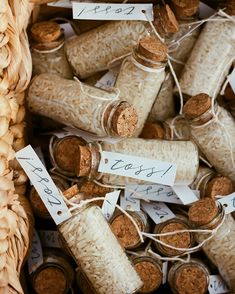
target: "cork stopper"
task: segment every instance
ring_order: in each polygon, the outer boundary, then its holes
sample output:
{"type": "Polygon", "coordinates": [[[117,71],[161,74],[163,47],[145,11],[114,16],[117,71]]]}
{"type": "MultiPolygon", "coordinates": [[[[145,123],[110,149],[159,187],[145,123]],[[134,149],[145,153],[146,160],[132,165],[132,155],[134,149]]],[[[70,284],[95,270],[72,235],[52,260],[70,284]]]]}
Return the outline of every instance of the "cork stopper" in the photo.
{"type": "Polygon", "coordinates": [[[232,16],[234,16],[235,14],[235,0],[229,0],[225,1],[221,1],[221,4],[219,5],[221,9],[226,8],[225,11],[228,14],[232,16]]]}
{"type": "Polygon", "coordinates": [[[209,197],[215,199],[215,197],[219,195],[221,196],[225,196],[230,194],[233,193],[234,189],[233,188],[233,184],[230,178],[229,178],[225,176],[216,176],[210,181],[209,182],[206,189],[206,197],[209,197]]]}
{"type": "Polygon", "coordinates": [[[140,277],[143,283],[143,284],[142,288],[137,292],[140,293],[150,293],[158,289],[160,286],[162,282],[162,273],[159,267],[156,263],[150,261],[150,259],[144,259],[144,257],[133,261],[135,269],[140,277]]]}
{"type": "Polygon", "coordinates": [[[64,294],[66,291],[67,283],[66,279],[65,274],[62,270],[57,267],[50,266],[43,269],[38,273],[37,273],[35,278],[34,281],[34,288],[36,293],[39,294],[64,294]]]}
{"type": "MultiPolygon", "coordinates": [[[[122,214],[117,214],[119,215],[114,216],[110,223],[111,229],[114,234],[123,248],[128,249],[134,248],[139,245],[140,241],[140,239],[137,231],[134,225],[131,221],[126,215],[122,214]]],[[[137,224],[141,232],[142,231],[144,230],[143,225],[139,218],[134,214],[136,213],[129,212],[137,224]]]]}
{"type": "Polygon", "coordinates": [[[161,36],[164,37],[174,33],[178,32],[179,28],[179,25],[173,12],[169,6],[170,5],[166,5],[162,6],[155,6],[154,9],[154,21],[153,23],[156,28],[156,29],[161,36]]]}
{"type": "Polygon", "coordinates": [[[228,82],[228,84],[225,90],[224,95],[225,99],[231,101],[235,100],[235,94],[230,84],[228,82]]]}
{"type": "Polygon", "coordinates": [[[213,199],[209,198],[205,198],[194,203],[190,208],[188,213],[189,219],[195,226],[202,226],[208,224],[217,216],[218,212],[218,208],[215,201],[213,199]]]}
{"type": "Polygon", "coordinates": [[[74,136],[69,136],[61,139],[57,141],[55,145],[54,152],[54,158],[58,167],[64,171],[74,173],[75,169],[75,159],[77,155],[79,145],[85,145],[85,141],[82,139],[78,137],[74,136]]]}
{"type": "Polygon", "coordinates": [[[141,135],[140,133],[140,138],[149,139],[159,139],[163,140],[165,137],[166,132],[165,131],[161,123],[162,122],[154,123],[146,122],[143,129],[141,135]]]}
{"type": "Polygon", "coordinates": [[[194,16],[198,11],[199,9],[199,5],[200,1],[198,0],[172,0],[172,8],[177,17],[177,18],[181,19],[194,16]]]}
{"type": "Polygon", "coordinates": [[[75,172],[78,177],[80,177],[89,176],[92,166],[92,154],[90,148],[87,146],[79,146],[78,151],[76,163],[75,172]]]}
{"type": "MultiPolygon", "coordinates": [[[[179,248],[190,248],[190,247],[192,243],[191,236],[189,232],[186,232],[182,233],[178,233],[173,235],[165,236],[161,236],[159,240],[174,247],[179,248]]],[[[161,231],[158,233],[164,233],[173,232],[177,230],[185,230],[189,229],[189,227],[182,223],[175,221],[165,225],[161,231]]],[[[169,248],[163,245],[160,246],[164,249],[164,251],[165,255],[170,256],[178,255],[183,253],[183,251],[181,251],[174,249],[169,248]]]]}
{"type": "Polygon", "coordinates": [[[162,62],[167,60],[167,54],[168,52],[167,45],[166,45],[158,39],[153,37],[147,37],[140,39],[137,51],[137,53],[143,56],[147,59],[151,60],[155,62],[162,62]]]}
{"type": "Polygon", "coordinates": [[[105,187],[103,187],[91,181],[85,181],[78,189],[79,193],[82,193],[86,195],[87,196],[94,196],[94,195],[98,197],[103,197],[108,193],[113,191],[113,189],[105,187]]]}
{"type": "Polygon", "coordinates": [[[195,264],[196,265],[190,264],[189,265],[185,265],[178,269],[175,279],[175,287],[177,291],[177,293],[182,294],[186,293],[189,294],[204,294],[207,292],[208,282],[208,278],[206,272],[201,268],[195,264]]]}
{"type": "Polygon", "coordinates": [[[42,201],[40,197],[34,187],[32,187],[30,191],[30,193],[29,197],[32,208],[35,214],[39,216],[39,217],[46,218],[50,218],[50,215],[46,207],[42,201]]]}
{"type": "Polygon", "coordinates": [[[121,137],[130,137],[134,134],[138,120],[138,116],[136,111],[135,108],[127,103],[121,103],[116,107],[115,111],[112,116],[111,121],[111,128],[113,132],[117,135],[121,137]]]}
{"type": "Polygon", "coordinates": [[[55,22],[49,21],[45,21],[43,22],[35,23],[31,28],[31,33],[32,37],[36,42],[41,43],[46,43],[56,41],[61,35],[61,30],[60,25],[55,22]]]}
{"type": "Polygon", "coordinates": [[[201,93],[199,94],[194,96],[189,99],[184,106],[183,110],[186,118],[190,120],[194,119],[199,117],[206,112],[211,108],[211,99],[207,94],[201,93]]]}

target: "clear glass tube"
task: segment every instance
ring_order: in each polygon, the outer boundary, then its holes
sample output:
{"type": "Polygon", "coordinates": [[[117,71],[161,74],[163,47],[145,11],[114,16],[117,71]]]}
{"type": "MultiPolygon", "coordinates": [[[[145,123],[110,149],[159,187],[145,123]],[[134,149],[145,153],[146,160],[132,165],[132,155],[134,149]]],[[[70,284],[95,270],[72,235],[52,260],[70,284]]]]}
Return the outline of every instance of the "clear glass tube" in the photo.
{"type": "Polygon", "coordinates": [[[143,284],[121,246],[112,232],[99,207],[95,206],[87,206],[73,212],[73,216],[59,226],[59,230],[68,247],[74,258],[91,283],[95,293],[102,294],[112,293],[117,294],[135,293],[143,284]]]}

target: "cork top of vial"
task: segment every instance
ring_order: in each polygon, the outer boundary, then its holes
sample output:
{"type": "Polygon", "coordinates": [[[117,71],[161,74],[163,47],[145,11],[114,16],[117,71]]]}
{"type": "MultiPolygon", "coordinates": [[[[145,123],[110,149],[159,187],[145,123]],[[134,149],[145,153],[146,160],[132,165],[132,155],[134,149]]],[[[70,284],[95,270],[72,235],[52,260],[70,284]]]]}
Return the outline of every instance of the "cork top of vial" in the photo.
{"type": "Polygon", "coordinates": [[[172,0],[172,6],[173,10],[177,17],[181,19],[182,18],[192,17],[193,16],[198,12],[200,0],[172,0]]]}
{"type": "Polygon", "coordinates": [[[145,37],[141,39],[140,39],[137,51],[137,53],[143,56],[147,59],[151,60],[155,62],[163,62],[167,60],[167,56],[168,50],[167,45],[166,45],[161,41],[155,37],[145,37]]]}
{"type": "Polygon", "coordinates": [[[219,195],[221,196],[225,196],[230,194],[233,193],[234,189],[233,188],[233,184],[230,178],[229,178],[225,176],[216,176],[207,184],[206,193],[206,197],[209,197],[215,199],[215,197],[219,195]]]}
{"type": "Polygon", "coordinates": [[[140,135],[141,138],[148,139],[164,139],[165,137],[165,133],[166,133],[161,123],[161,122],[152,123],[150,122],[146,122],[143,129],[141,134],[140,135]]]}
{"type": "Polygon", "coordinates": [[[61,35],[62,32],[60,26],[56,22],[48,21],[42,21],[44,22],[39,22],[34,24],[31,28],[31,33],[32,37],[36,42],[40,43],[44,43],[56,41],[61,35]]]}
{"type": "Polygon", "coordinates": [[[218,208],[214,199],[208,198],[204,198],[192,204],[192,206],[190,208],[188,213],[189,219],[194,225],[198,226],[202,226],[208,224],[217,216],[218,212],[218,208]]]}
{"type": "Polygon", "coordinates": [[[193,96],[188,100],[184,106],[183,110],[185,115],[186,119],[192,120],[199,117],[209,110],[211,107],[211,100],[210,96],[204,93],[200,93],[200,94],[193,96]]]}
{"type": "Polygon", "coordinates": [[[154,7],[154,22],[153,22],[157,30],[161,36],[164,36],[168,34],[172,34],[178,32],[179,28],[179,24],[174,14],[169,5],[159,6],[161,5],[159,5],[154,7]]]}

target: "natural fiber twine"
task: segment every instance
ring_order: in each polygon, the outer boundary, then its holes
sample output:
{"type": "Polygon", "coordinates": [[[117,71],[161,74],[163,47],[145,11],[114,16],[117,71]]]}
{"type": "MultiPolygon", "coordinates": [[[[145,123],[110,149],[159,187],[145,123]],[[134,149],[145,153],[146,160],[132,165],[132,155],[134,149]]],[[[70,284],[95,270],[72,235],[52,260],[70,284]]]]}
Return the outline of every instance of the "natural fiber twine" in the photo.
{"type": "Polygon", "coordinates": [[[11,293],[24,294],[19,281],[20,271],[29,249],[30,237],[32,234],[33,216],[29,205],[26,198],[21,195],[17,195],[16,192],[24,193],[27,178],[23,171],[14,158],[14,152],[24,147],[25,137],[25,123],[24,92],[30,80],[31,74],[31,59],[26,31],[32,7],[28,0],[0,0],[0,16],[1,20],[0,31],[0,294],[7,294],[11,293]]]}

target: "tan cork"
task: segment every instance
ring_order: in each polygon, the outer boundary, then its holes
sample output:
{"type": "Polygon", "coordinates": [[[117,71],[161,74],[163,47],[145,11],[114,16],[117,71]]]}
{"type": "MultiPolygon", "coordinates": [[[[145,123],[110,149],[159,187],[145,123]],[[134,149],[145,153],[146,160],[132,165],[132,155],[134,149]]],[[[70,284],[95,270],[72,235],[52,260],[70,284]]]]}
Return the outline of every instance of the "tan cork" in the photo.
{"type": "Polygon", "coordinates": [[[189,219],[194,225],[198,226],[202,226],[208,224],[217,216],[218,212],[218,208],[216,204],[215,200],[214,200],[210,198],[205,198],[203,199],[198,201],[192,204],[192,206],[190,208],[188,213],[189,219]]]}
{"type": "Polygon", "coordinates": [[[157,62],[162,62],[167,60],[167,54],[168,52],[167,45],[166,45],[158,39],[153,37],[147,37],[140,39],[138,48],[137,52],[141,55],[145,57],[147,59],[157,62]]]}
{"type": "Polygon", "coordinates": [[[141,138],[148,139],[161,139],[161,140],[165,138],[166,133],[163,127],[162,126],[161,122],[155,123],[146,122],[143,129],[141,134],[140,135],[141,138]]]}
{"type": "Polygon", "coordinates": [[[44,22],[35,23],[31,28],[31,33],[32,37],[36,42],[40,43],[44,43],[56,41],[61,35],[62,32],[60,26],[56,22],[46,21],[44,22]]]}
{"type": "Polygon", "coordinates": [[[229,178],[225,176],[216,176],[207,184],[206,193],[206,197],[214,198],[216,201],[216,198],[215,197],[219,195],[221,196],[225,196],[230,194],[233,193],[234,189],[233,188],[233,184],[230,178],[229,178]]]}
{"type": "Polygon", "coordinates": [[[89,147],[87,146],[79,146],[78,151],[78,153],[76,159],[76,163],[75,172],[78,177],[87,176],[90,174],[92,165],[92,154],[89,147]]]}
{"type": "Polygon", "coordinates": [[[178,18],[184,18],[193,16],[198,12],[200,0],[172,0],[172,6],[173,10],[178,18]]]}
{"type": "Polygon", "coordinates": [[[194,119],[199,117],[206,112],[211,108],[211,99],[207,94],[201,93],[199,94],[194,96],[189,99],[184,106],[183,110],[186,118],[189,119],[194,119]]]}

